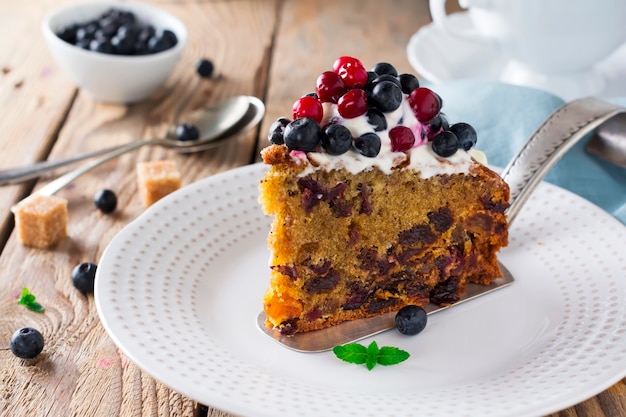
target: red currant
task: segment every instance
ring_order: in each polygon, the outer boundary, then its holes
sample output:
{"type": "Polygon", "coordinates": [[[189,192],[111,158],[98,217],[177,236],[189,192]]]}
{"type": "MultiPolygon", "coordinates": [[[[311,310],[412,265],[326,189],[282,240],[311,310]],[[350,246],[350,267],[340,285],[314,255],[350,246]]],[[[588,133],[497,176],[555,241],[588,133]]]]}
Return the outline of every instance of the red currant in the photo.
{"type": "Polygon", "coordinates": [[[409,104],[418,121],[422,123],[426,123],[433,119],[439,112],[441,108],[441,102],[440,98],[436,93],[429,89],[424,87],[413,89],[408,98],[409,104]]]}
{"type": "Polygon", "coordinates": [[[412,148],[415,142],[415,137],[411,129],[405,126],[396,126],[389,131],[389,136],[391,143],[391,148],[393,152],[403,152],[407,151],[412,148]]]}
{"type": "Polygon", "coordinates": [[[338,101],[338,111],[341,116],[347,119],[355,118],[366,113],[368,109],[367,98],[367,93],[361,89],[352,89],[345,93],[338,101]]]}
{"type": "Polygon", "coordinates": [[[356,58],[349,56],[342,56],[335,60],[335,61],[333,65],[333,71],[337,73],[338,73],[340,68],[346,64],[348,64],[360,67],[364,69],[366,69],[365,68],[360,60],[356,58]]]}
{"type": "Polygon", "coordinates": [[[312,96],[304,96],[297,100],[294,104],[292,108],[292,116],[294,120],[304,117],[308,117],[314,120],[319,124],[322,122],[323,116],[323,109],[322,105],[319,100],[312,96]]]}
{"type": "Polygon", "coordinates": [[[347,89],[345,84],[341,77],[337,73],[330,71],[325,71],[317,78],[316,85],[316,92],[321,102],[328,102],[337,103],[337,100],[344,94],[347,89]]]}

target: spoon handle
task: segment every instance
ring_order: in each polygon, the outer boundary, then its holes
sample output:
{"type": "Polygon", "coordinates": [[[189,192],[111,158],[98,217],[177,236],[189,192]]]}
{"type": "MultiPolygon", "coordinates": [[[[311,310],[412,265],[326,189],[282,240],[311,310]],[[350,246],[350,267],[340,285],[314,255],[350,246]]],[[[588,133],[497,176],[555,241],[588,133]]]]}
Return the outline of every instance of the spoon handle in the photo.
{"type": "Polygon", "coordinates": [[[510,225],[513,221],[535,188],[564,154],[589,133],[608,120],[621,113],[626,113],[626,108],[619,106],[594,98],[589,97],[570,102],[555,110],[538,128],[528,140],[518,153],[509,163],[502,173],[502,178],[509,184],[511,192],[511,204],[506,213],[510,225]]]}
{"type": "Polygon", "coordinates": [[[61,189],[73,181],[87,172],[110,160],[130,151],[146,145],[159,143],[162,139],[152,139],[133,142],[107,150],[110,152],[103,157],[92,161],[63,175],[36,191],[34,194],[49,196],[54,194],[61,189]]]}

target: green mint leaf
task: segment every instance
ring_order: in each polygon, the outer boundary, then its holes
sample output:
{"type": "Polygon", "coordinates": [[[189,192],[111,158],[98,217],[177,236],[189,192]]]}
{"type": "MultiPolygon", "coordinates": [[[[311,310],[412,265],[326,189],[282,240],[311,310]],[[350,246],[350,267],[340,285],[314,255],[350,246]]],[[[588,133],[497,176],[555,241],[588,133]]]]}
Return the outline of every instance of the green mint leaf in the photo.
{"type": "Polygon", "coordinates": [[[377,343],[373,340],[367,348],[366,365],[366,366],[368,370],[372,370],[376,364],[379,352],[379,349],[377,343]]]}
{"type": "Polygon", "coordinates": [[[36,301],[35,302],[36,298],[32,293],[31,294],[27,288],[23,288],[21,297],[18,301],[19,304],[23,305],[33,311],[38,312],[44,312],[44,307],[36,301]]]}
{"type": "Polygon", "coordinates": [[[359,343],[350,343],[350,344],[335,346],[333,349],[333,351],[338,358],[342,360],[350,363],[359,364],[363,364],[366,362],[367,352],[367,348],[359,343]]]}
{"type": "Polygon", "coordinates": [[[378,363],[385,366],[397,364],[404,361],[410,357],[409,353],[396,347],[389,346],[385,346],[380,348],[377,359],[378,363]]]}

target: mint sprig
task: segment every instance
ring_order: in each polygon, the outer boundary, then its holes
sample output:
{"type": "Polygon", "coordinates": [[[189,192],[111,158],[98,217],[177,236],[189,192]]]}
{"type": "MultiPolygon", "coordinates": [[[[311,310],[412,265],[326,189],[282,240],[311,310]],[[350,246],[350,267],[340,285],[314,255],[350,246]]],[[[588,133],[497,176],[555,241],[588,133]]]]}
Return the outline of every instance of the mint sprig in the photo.
{"type": "Polygon", "coordinates": [[[344,345],[334,346],[333,351],[338,358],[349,363],[359,364],[365,364],[368,370],[372,370],[377,364],[387,366],[401,363],[410,357],[409,353],[396,347],[386,346],[379,348],[376,342],[372,341],[367,347],[358,343],[351,343],[344,345]]]}
{"type": "Polygon", "coordinates": [[[23,305],[29,309],[36,312],[44,312],[44,307],[36,301],[36,297],[27,289],[29,288],[23,287],[21,296],[18,301],[19,304],[23,305]]]}

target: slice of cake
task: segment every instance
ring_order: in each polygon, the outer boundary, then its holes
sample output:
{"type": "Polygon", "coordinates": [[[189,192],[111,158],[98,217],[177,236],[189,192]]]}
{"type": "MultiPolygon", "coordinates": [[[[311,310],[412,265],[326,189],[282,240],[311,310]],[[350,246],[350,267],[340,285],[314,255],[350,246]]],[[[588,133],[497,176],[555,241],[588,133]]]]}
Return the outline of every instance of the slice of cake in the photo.
{"type": "Polygon", "coordinates": [[[324,328],[348,320],[354,320],[397,310],[409,303],[422,306],[430,302],[446,306],[458,300],[468,282],[486,284],[501,276],[495,253],[508,242],[508,229],[505,211],[509,203],[509,186],[485,165],[484,155],[472,149],[476,142],[476,131],[467,123],[449,124],[441,111],[441,98],[430,89],[421,87],[415,76],[397,73],[392,65],[380,62],[370,72],[354,57],[340,57],[330,71],[325,72],[318,78],[315,92],[298,99],[294,105],[291,119],[280,118],[272,125],[269,136],[271,145],[262,151],[263,161],[271,166],[260,183],[260,202],[266,214],[275,216],[269,236],[271,282],[263,301],[268,324],[284,335],[324,328]]]}

